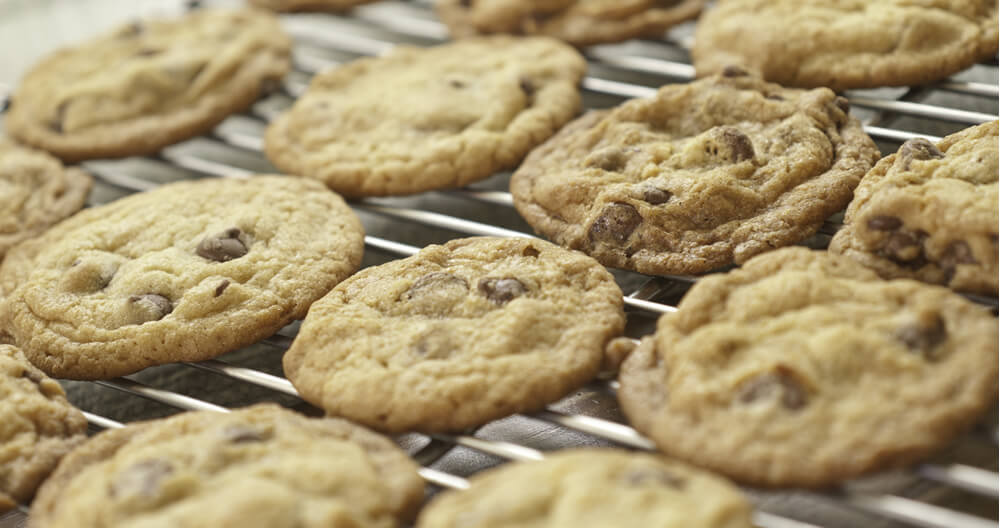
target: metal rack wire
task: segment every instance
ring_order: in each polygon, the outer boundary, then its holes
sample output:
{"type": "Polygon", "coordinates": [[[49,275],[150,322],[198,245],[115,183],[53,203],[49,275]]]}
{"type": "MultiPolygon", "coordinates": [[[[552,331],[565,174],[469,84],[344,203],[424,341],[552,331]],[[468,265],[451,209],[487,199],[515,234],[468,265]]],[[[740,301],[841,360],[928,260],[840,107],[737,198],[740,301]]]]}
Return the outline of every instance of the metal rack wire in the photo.
{"type": "MultiPolygon", "coordinates": [[[[296,40],[294,71],[279,92],[197,141],[206,149],[170,148],[143,161],[171,168],[173,174],[160,179],[128,168],[126,162],[96,162],[84,164],[105,187],[94,200],[98,204],[125,193],[146,191],[178,177],[246,177],[270,166],[261,158],[263,127],[305,89],[308,76],[356,56],[380,54],[400,43],[427,45],[446,40],[446,31],[434,18],[427,1],[397,2],[385,1],[354,10],[348,18],[329,15],[287,17],[286,26],[296,40]]],[[[993,457],[978,465],[947,459],[924,464],[903,472],[908,485],[871,489],[851,483],[825,492],[788,491],[769,495],[749,490],[758,507],[753,521],[761,528],[833,528],[837,526],[910,526],[940,528],[997,526],[996,505],[998,485],[995,423],[988,423],[967,436],[969,441],[987,446],[993,457]],[[987,503],[986,508],[964,508],[950,499],[943,505],[925,499],[928,489],[987,503]],[[836,512],[850,512],[843,518],[811,509],[774,507],[792,496],[805,497],[810,504],[819,503],[836,512]]],[[[530,235],[516,217],[503,175],[485,183],[453,191],[430,193],[430,200],[403,198],[358,200],[350,204],[365,220],[380,219],[378,235],[365,236],[366,247],[391,259],[410,255],[420,249],[393,236],[395,226],[433,231],[422,238],[481,235],[526,237],[530,235]],[[513,229],[485,220],[463,205],[495,207],[512,218],[513,229]],[[458,207],[438,205],[456,199],[458,207]]],[[[901,142],[917,136],[938,140],[943,126],[946,133],[996,118],[996,60],[979,67],[993,83],[953,78],[929,87],[848,93],[854,111],[862,117],[867,132],[889,151],[901,142]],[[923,102],[940,94],[953,94],[967,101],[986,101],[993,113],[923,102]],[[896,124],[901,120],[914,125],[904,130],[896,124]]],[[[582,83],[587,105],[614,104],[625,98],[649,96],[659,84],[690,80],[694,73],[686,54],[691,25],[672,31],[664,41],[635,41],[624,45],[592,47],[585,52],[592,69],[582,83]]],[[[437,434],[426,437],[411,453],[423,466],[420,473],[431,485],[442,488],[466,488],[469,482],[460,475],[432,466],[460,448],[507,460],[539,460],[545,451],[530,446],[524,437],[505,439],[470,431],[465,434],[437,434]]],[[[653,443],[608,413],[569,411],[559,404],[521,418],[543,423],[561,436],[580,434],[602,444],[641,450],[655,450],[653,443]]],[[[669,302],[661,301],[671,289],[683,292],[697,277],[679,276],[655,278],[630,274],[622,281],[634,284],[625,299],[630,319],[650,319],[677,309],[669,302]]],[[[152,386],[132,376],[94,383],[99,386],[178,409],[228,412],[227,407],[180,393],[173,388],[152,386]]],[[[290,397],[298,396],[288,379],[221,359],[185,364],[185,368],[203,371],[290,397]]],[[[612,399],[618,383],[598,380],[582,390],[585,397],[612,399]]],[[[122,427],[121,423],[105,416],[106,409],[86,409],[86,417],[95,428],[122,427]]],[[[295,327],[285,329],[262,343],[281,353],[294,337],[295,327]]],[[[820,230],[820,244],[839,228],[839,221],[831,220],[820,230]]],[[[977,299],[996,309],[996,299],[977,299]]]]}

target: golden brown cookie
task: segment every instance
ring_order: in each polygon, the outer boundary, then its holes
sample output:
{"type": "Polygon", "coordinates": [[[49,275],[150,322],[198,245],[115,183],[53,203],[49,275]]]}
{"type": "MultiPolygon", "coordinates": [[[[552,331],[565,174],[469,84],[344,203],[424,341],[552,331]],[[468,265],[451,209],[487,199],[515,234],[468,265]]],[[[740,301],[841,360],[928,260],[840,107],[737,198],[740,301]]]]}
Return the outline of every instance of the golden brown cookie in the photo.
{"type": "Polygon", "coordinates": [[[539,240],[484,237],[454,240],[444,245],[430,245],[411,257],[360,271],[314,304],[283,361],[285,373],[305,399],[329,412],[387,432],[461,430],[515,413],[535,410],[557,399],[594,377],[601,367],[605,345],[624,330],[623,296],[609,273],[593,259],[539,240]]]}
{"type": "Polygon", "coordinates": [[[7,295],[0,303],[0,326],[38,367],[54,376],[79,379],[100,379],[123,375],[156,364],[207,359],[263,339],[293,320],[304,317],[309,305],[358,268],[363,250],[363,231],[359,221],[340,197],[314,182],[298,178],[257,176],[247,179],[212,179],[171,184],[83,211],[11,251],[0,268],[0,281],[7,295]]]}
{"type": "Polygon", "coordinates": [[[198,9],[178,19],[137,21],[89,42],[56,52],[44,59],[27,74],[15,92],[5,123],[8,133],[25,143],[47,150],[66,161],[148,154],[174,143],[208,131],[231,113],[244,109],[286,74],[290,66],[290,41],[273,15],[261,10],[226,10],[198,9]]]}
{"type": "Polygon", "coordinates": [[[66,168],[56,159],[41,151],[21,146],[0,137],[0,262],[11,247],[24,240],[39,235],[52,225],[74,213],[83,206],[94,180],[88,173],[76,168],[66,168]]]}
{"type": "Polygon", "coordinates": [[[40,484],[55,468],[60,459],[75,446],[85,440],[87,422],[83,414],[69,403],[61,386],[32,365],[18,349],[9,345],[0,345],[0,513],[18,503],[27,504],[40,484]]]}
{"type": "Polygon", "coordinates": [[[611,110],[593,111],[576,120],[530,154],[511,179],[510,187],[517,210],[537,232],[564,246],[586,252],[606,265],[652,274],[700,273],[734,263],[741,263],[758,253],[798,242],[814,234],[826,218],[846,206],[858,181],[880,156],[878,150],[857,120],[848,115],[848,102],[827,89],[807,91],[783,88],[731,68],[726,74],[686,84],[663,86],[653,98],[631,100],[611,110]]]}
{"type": "Polygon", "coordinates": [[[631,424],[654,440],[663,452],[746,483],[761,486],[826,486],[873,470],[908,465],[945,446],[997,402],[997,320],[985,310],[949,290],[910,280],[883,281],[874,272],[843,256],[800,248],[784,248],[753,258],[740,269],[700,279],[680,302],[679,311],[661,317],[655,335],[646,337],[622,365],[618,397],[631,424]]]}
{"type": "Polygon", "coordinates": [[[361,59],[317,75],[306,92],[289,111],[271,123],[266,136],[266,156],[285,173],[318,179],[345,196],[395,195],[461,186],[517,165],[530,149],[541,143],[575,115],[581,103],[577,85],[587,68],[584,59],[571,47],[549,38],[492,37],[462,41],[430,48],[398,47],[383,57],[361,59]]]}
{"type": "Polygon", "coordinates": [[[991,0],[939,0],[932,2],[915,2],[908,0],[722,0],[701,18],[696,32],[692,58],[699,76],[714,74],[733,64],[758,72],[767,80],[788,86],[811,87],[825,86],[835,90],[920,84],[940,79],[967,68],[980,59],[996,56],[998,40],[997,3],[991,0]]]}
{"type": "Polygon", "coordinates": [[[936,145],[924,139],[912,139],[903,144],[897,153],[885,157],[863,178],[847,211],[844,226],[831,241],[829,250],[849,256],[887,278],[912,278],[931,283],[945,285],[957,291],[996,296],[998,283],[998,121],[993,121],[950,135],[936,145]]]}
{"type": "Polygon", "coordinates": [[[310,419],[272,404],[263,404],[224,414],[211,411],[184,413],[165,419],[131,424],[122,429],[106,430],[69,454],[51,479],[41,489],[31,509],[28,528],[96,528],[135,526],[239,528],[322,528],[346,526],[392,528],[413,517],[423,498],[424,486],[413,461],[388,439],[340,419],[310,419]]]}

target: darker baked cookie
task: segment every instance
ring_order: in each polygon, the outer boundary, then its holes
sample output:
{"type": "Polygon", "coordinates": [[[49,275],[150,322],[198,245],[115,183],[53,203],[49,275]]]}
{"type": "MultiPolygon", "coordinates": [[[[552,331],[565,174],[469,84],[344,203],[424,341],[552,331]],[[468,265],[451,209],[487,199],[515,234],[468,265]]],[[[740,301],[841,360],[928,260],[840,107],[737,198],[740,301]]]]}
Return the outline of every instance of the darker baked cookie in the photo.
{"type": "Polygon", "coordinates": [[[844,226],[831,241],[830,250],[850,257],[879,273],[883,278],[912,278],[949,287],[958,291],[996,296],[998,283],[998,122],[994,121],[946,137],[937,146],[924,139],[912,139],[903,144],[897,153],[885,157],[863,178],[847,211],[844,226]]]}
{"type": "Polygon", "coordinates": [[[766,79],[788,86],[813,87],[825,86],[836,90],[921,84],[940,79],[969,67],[979,60],[996,55],[998,39],[997,5],[994,1],[974,0],[947,0],[931,2],[915,2],[904,0],[861,1],[851,0],[724,0],[706,12],[698,24],[692,58],[699,76],[717,73],[734,64],[756,71],[766,79]]]}
{"type": "Polygon", "coordinates": [[[878,158],[878,150],[857,120],[849,116],[847,101],[827,89],[807,91],[783,88],[730,68],[726,74],[688,84],[663,86],[653,98],[630,100],[612,110],[589,112],[533,151],[512,177],[510,187],[518,211],[538,232],[567,247],[589,253],[604,264],[654,274],[700,273],[745,260],[758,253],[800,241],[815,233],[826,217],[846,207],[859,180],[878,158]]]}
{"type": "Polygon", "coordinates": [[[55,468],[60,459],[75,446],[85,440],[87,422],[83,414],[69,403],[61,386],[29,363],[21,351],[11,345],[0,345],[0,513],[18,503],[27,504],[41,483],[55,468]]]}
{"type": "Polygon", "coordinates": [[[755,486],[825,486],[874,470],[911,464],[947,444],[997,402],[997,320],[986,311],[947,289],[910,280],[883,281],[874,272],[843,256],[800,248],[784,248],[753,258],[740,269],[700,279],[681,301],[678,312],[661,317],[655,335],[646,337],[621,366],[618,397],[630,422],[665,453],[755,486]]]}
{"type": "Polygon", "coordinates": [[[95,40],[51,54],[26,75],[16,90],[5,124],[8,132],[23,142],[46,150],[66,161],[147,154],[209,130],[230,114],[249,106],[262,92],[286,74],[290,66],[290,41],[273,15],[259,9],[234,11],[199,9],[181,18],[169,20],[146,20],[130,24],[95,40]]]}
{"type": "Polygon", "coordinates": [[[516,165],[529,152],[575,115],[581,102],[577,86],[587,65],[575,49],[549,38],[493,37],[467,40],[431,48],[397,47],[385,56],[361,59],[317,75],[292,109],[271,123],[266,136],[266,156],[285,173],[318,179],[345,196],[397,195],[465,185],[516,165]]]}
{"type": "Polygon", "coordinates": [[[63,167],[59,161],[43,152],[18,145],[0,137],[0,262],[11,247],[24,240],[39,235],[52,225],[74,213],[83,206],[92,185],[92,177],[80,169],[63,167]]]}
{"type": "Polygon", "coordinates": [[[363,228],[341,198],[317,183],[297,178],[260,176],[247,179],[213,179],[176,183],[84,211],[9,252],[0,269],[0,281],[7,296],[0,301],[0,326],[34,363],[52,376],[93,380],[118,376],[163,363],[207,359],[267,337],[291,321],[304,316],[310,304],[358,268],[363,250],[363,228]]]}
{"type": "Polygon", "coordinates": [[[314,304],[283,361],[285,373],[305,399],[329,412],[387,432],[460,430],[515,413],[537,409],[589,381],[601,368],[605,346],[624,329],[623,296],[609,273],[593,259],[539,240],[486,238],[457,239],[441,246],[433,245],[408,258],[361,270],[314,304]]]}
{"type": "Polygon", "coordinates": [[[706,0],[679,0],[671,1],[637,0],[440,0],[435,3],[436,11],[453,37],[466,37],[481,34],[500,33],[551,36],[577,46],[617,42],[641,36],[656,36],[677,24],[697,17],[706,0]]]}
{"type": "Polygon", "coordinates": [[[217,528],[326,528],[334,526],[396,527],[414,515],[423,498],[424,485],[413,462],[392,441],[341,419],[310,419],[273,404],[263,404],[224,414],[210,411],[185,413],[159,420],[131,424],[122,429],[105,430],[72,452],[39,492],[30,513],[28,528],[101,528],[113,526],[199,526],[217,528]]]}

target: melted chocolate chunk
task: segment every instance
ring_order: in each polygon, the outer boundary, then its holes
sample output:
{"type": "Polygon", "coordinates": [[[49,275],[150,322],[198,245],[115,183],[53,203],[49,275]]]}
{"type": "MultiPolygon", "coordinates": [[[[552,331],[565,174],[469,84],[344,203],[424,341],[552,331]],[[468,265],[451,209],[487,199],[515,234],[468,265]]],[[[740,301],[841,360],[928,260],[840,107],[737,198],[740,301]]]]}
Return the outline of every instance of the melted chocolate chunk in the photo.
{"type": "Polygon", "coordinates": [[[752,142],[748,136],[734,127],[726,126],[716,128],[713,132],[713,136],[706,148],[709,153],[733,163],[737,163],[747,160],[752,160],[755,155],[755,151],[752,142]]]}
{"type": "Polygon", "coordinates": [[[897,329],[895,337],[905,345],[910,352],[920,355],[931,362],[943,358],[943,349],[938,346],[945,341],[948,335],[944,320],[935,312],[926,312],[917,315],[914,319],[897,329]]]}
{"type": "Polygon", "coordinates": [[[773,371],[763,374],[744,382],[738,390],[737,399],[743,403],[751,403],[755,401],[773,398],[776,394],[780,394],[780,402],[787,410],[796,410],[805,406],[807,402],[807,394],[805,389],[795,378],[789,369],[780,366],[773,371]]]}
{"type": "Polygon", "coordinates": [[[653,187],[649,187],[644,190],[643,196],[643,200],[652,205],[659,205],[668,202],[673,196],[671,192],[653,187]]]}
{"type": "Polygon", "coordinates": [[[529,245],[522,250],[522,256],[536,258],[540,255],[540,251],[533,246],[529,245]]]}
{"type": "Polygon", "coordinates": [[[201,257],[218,262],[224,262],[247,255],[248,248],[240,238],[243,233],[239,228],[233,227],[222,232],[205,238],[197,246],[196,253],[201,257]]]}
{"type": "Polygon", "coordinates": [[[850,114],[850,104],[848,100],[842,96],[838,96],[834,101],[835,105],[846,114],[850,114]]]}
{"type": "Polygon", "coordinates": [[[867,225],[869,229],[880,231],[890,231],[898,229],[902,226],[902,222],[898,217],[883,215],[877,215],[868,220],[867,225]]]}
{"type": "Polygon", "coordinates": [[[534,84],[530,78],[524,77],[519,78],[519,86],[526,96],[526,97],[530,98],[534,96],[536,89],[534,84]]]}
{"type": "Polygon", "coordinates": [[[150,497],[155,496],[162,481],[174,471],[172,464],[168,461],[161,459],[148,459],[135,464],[127,468],[118,475],[111,484],[109,491],[111,497],[115,498],[119,497],[136,496],[150,497]]]}
{"type": "Polygon", "coordinates": [[[906,141],[899,149],[899,156],[902,161],[904,170],[909,170],[911,162],[915,160],[926,160],[943,158],[944,154],[929,140],[922,138],[915,138],[906,141]]]}
{"type": "Polygon", "coordinates": [[[584,163],[584,167],[595,167],[602,170],[612,172],[619,172],[624,168],[628,161],[626,154],[620,147],[606,147],[595,151],[585,158],[584,163]]]}
{"type": "Polygon", "coordinates": [[[741,67],[734,65],[730,65],[725,67],[722,71],[722,76],[730,78],[741,77],[749,75],[747,71],[741,67]]]}
{"type": "Polygon", "coordinates": [[[230,285],[230,281],[227,279],[222,280],[219,284],[214,291],[214,297],[220,297],[228,287],[230,285]]]}
{"type": "Polygon", "coordinates": [[[484,278],[479,281],[477,286],[480,293],[493,303],[499,305],[503,305],[520,296],[526,293],[527,289],[522,282],[514,278],[484,278]]]}
{"type": "Polygon", "coordinates": [[[642,222],[642,217],[634,207],[629,204],[616,202],[607,205],[591,226],[589,232],[590,239],[595,242],[602,242],[615,245],[620,245],[627,241],[629,237],[642,222]]]}
{"type": "Polygon", "coordinates": [[[940,267],[944,272],[949,283],[954,275],[959,264],[978,264],[968,243],[962,240],[957,240],[950,243],[946,248],[940,260],[940,267]]]}
{"type": "Polygon", "coordinates": [[[140,324],[161,319],[173,311],[173,306],[170,300],[163,296],[156,294],[144,294],[131,296],[128,301],[141,310],[140,317],[140,324]]]}
{"type": "Polygon", "coordinates": [[[924,260],[923,249],[923,241],[928,237],[927,233],[920,230],[914,231],[903,230],[901,229],[890,233],[883,248],[883,252],[891,259],[897,262],[911,263],[924,260]]]}

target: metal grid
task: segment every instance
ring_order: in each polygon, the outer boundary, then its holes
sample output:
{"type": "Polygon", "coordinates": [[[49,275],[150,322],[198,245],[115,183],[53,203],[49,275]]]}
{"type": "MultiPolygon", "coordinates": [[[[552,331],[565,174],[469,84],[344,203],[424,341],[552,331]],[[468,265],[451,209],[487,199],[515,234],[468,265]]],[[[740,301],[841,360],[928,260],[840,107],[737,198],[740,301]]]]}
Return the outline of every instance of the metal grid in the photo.
{"type": "MultiPolygon", "coordinates": [[[[286,17],[286,26],[295,39],[294,70],[279,91],[197,141],[197,148],[172,147],[144,161],[168,169],[167,173],[134,170],[127,162],[91,162],[83,165],[100,180],[91,205],[133,192],[148,190],[179,177],[245,177],[270,167],[261,157],[263,128],[304,89],[311,74],[357,56],[380,54],[399,43],[426,45],[446,41],[446,31],[435,19],[426,1],[382,2],[356,9],[349,18],[329,15],[286,17]]],[[[758,506],[753,520],[760,528],[814,528],[840,526],[912,526],[937,528],[997,526],[996,503],[998,492],[996,423],[992,419],[962,439],[988,451],[986,461],[965,462],[961,456],[928,463],[888,476],[892,485],[851,483],[820,493],[793,491],[766,494],[748,489],[758,506]],[[772,508],[794,495],[850,515],[843,518],[815,508],[772,508]],[[944,506],[933,498],[944,494],[944,506]]],[[[503,174],[461,190],[430,193],[431,199],[409,198],[369,199],[350,202],[369,228],[374,221],[381,236],[365,236],[366,249],[390,258],[408,256],[420,249],[394,238],[429,238],[439,242],[456,235],[531,236],[514,212],[503,174]],[[404,236],[392,236],[398,226],[409,230],[404,236]]],[[[885,153],[894,151],[900,142],[916,136],[935,140],[952,131],[997,118],[996,60],[972,68],[990,82],[954,78],[928,87],[848,93],[853,110],[885,153]],[[956,94],[958,104],[924,103],[942,95],[956,94]],[[972,100],[972,110],[960,107],[972,100]],[[977,110],[985,105],[991,114],[977,110]]],[[[586,52],[591,69],[583,84],[586,106],[614,106],[625,98],[650,96],[660,84],[690,80],[694,73],[687,57],[692,24],[671,31],[663,42],[635,41],[623,45],[590,47],[586,52]]],[[[457,474],[473,472],[479,468],[450,472],[429,466],[462,447],[505,460],[539,460],[545,451],[528,446],[528,438],[499,439],[469,431],[465,434],[406,435],[412,456],[423,465],[421,475],[436,488],[466,488],[469,482],[457,474]]],[[[524,418],[544,423],[559,435],[569,438],[568,445],[597,443],[653,451],[653,443],[625,424],[616,410],[581,411],[576,407],[557,404],[524,418]]],[[[654,317],[675,310],[674,304],[696,277],[676,276],[657,278],[617,272],[619,283],[631,285],[625,299],[630,321],[629,336],[646,334],[654,317]]],[[[229,411],[226,407],[180,393],[176,389],[151,386],[131,376],[94,384],[181,410],[229,411]]],[[[183,368],[200,370],[296,398],[296,392],[288,379],[221,359],[187,364],[183,368]]],[[[604,380],[590,384],[576,396],[613,402],[617,382],[604,380]]],[[[291,342],[297,327],[293,325],[261,343],[280,355],[291,342]]],[[[109,409],[97,408],[84,413],[95,428],[121,427],[122,423],[104,416],[109,409]]],[[[808,244],[821,248],[841,225],[836,214],[808,244]]],[[[996,299],[974,298],[996,310],[996,299]]]]}

